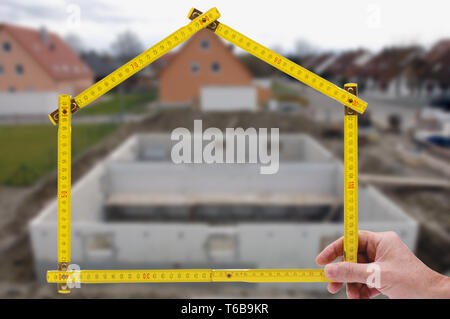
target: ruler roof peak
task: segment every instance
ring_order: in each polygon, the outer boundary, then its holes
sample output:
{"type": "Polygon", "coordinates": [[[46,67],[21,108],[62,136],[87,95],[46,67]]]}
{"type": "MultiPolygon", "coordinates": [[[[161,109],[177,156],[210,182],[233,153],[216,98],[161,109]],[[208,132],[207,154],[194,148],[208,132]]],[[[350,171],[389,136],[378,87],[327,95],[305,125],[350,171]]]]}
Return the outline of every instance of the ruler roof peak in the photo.
{"type": "MultiPolygon", "coordinates": [[[[216,8],[213,8],[204,13],[192,7],[187,17],[192,20],[189,24],[181,28],[142,53],[107,76],[82,92],[71,101],[71,114],[75,113],[81,108],[87,105],[150,64],[154,61],[180,44],[185,41],[201,29],[206,28],[233,44],[307,85],[329,97],[338,101],[358,113],[363,113],[367,107],[367,103],[349,92],[339,87],[308,70],[256,42],[218,21],[220,14],[216,8]]],[[[59,120],[58,109],[48,115],[53,124],[57,124],[59,120]]]]}
{"type": "MultiPolygon", "coordinates": [[[[352,91],[342,89],[330,82],[284,57],[254,41],[235,30],[225,25],[217,20],[205,27],[229,42],[237,46],[274,67],[298,80],[308,86],[322,93],[327,96],[340,102],[354,111],[358,113],[363,113],[367,107],[367,103],[359,98],[352,91]]],[[[188,14],[188,18],[193,20],[199,17],[203,13],[199,10],[193,7],[188,14]]],[[[349,83],[345,86],[357,86],[353,83],[349,83]]]]}

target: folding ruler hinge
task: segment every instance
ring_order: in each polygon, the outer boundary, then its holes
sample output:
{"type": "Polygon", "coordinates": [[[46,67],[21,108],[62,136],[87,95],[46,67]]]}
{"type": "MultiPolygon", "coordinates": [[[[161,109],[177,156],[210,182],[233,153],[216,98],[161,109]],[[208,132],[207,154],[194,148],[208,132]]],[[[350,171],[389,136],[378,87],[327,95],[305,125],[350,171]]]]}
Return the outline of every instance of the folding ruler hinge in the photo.
{"type": "MultiPolygon", "coordinates": [[[[59,110],[57,109],[48,115],[53,124],[55,125],[59,123],[59,110]]],[[[77,112],[80,108],[74,98],[72,98],[71,101],[71,114],[73,114],[77,112]]]]}
{"type": "MultiPolygon", "coordinates": [[[[344,86],[344,90],[356,96],[358,95],[358,88],[356,83],[348,83],[344,86]]],[[[347,106],[343,106],[345,107],[345,115],[356,115],[357,113],[356,111],[347,106]]],[[[353,99],[351,98],[349,98],[349,103],[353,103],[353,99]]]]}
{"type": "MultiPolygon", "coordinates": [[[[61,293],[65,294],[70,293],[70,288],[68,284],[68,278],[61,278],[65,280],[66,281],[57,284],[57,289],[59,293],[61,293]]],[[[65,272],[69,271],[68,270],[68,263],[64,262],[58,262],[58,271],[65,272]]],[[[68,276],[66,275],[61,275],[64,276],[68,276]]]]}
{"type": "MultiPolygon", "coordinates": [[[[193,20],[203,14],[201,11],[195,8],[192,8],[188,15],[189,20],[193,20]]],[[[217,28],[220,23],[220,22],[216,20],[209,24],[206,28],[214,32],[217,28]]],[[[205,22],[207,21],[202,21],[205,22]]]]}
{"type": "Polygon", "coordinates": [[[352,110],[350,107],[346,106],[344,106],[345,108],[345,113],[343,114],[348,115],[355,115],[357,114],[356,111],[352,110]]]}

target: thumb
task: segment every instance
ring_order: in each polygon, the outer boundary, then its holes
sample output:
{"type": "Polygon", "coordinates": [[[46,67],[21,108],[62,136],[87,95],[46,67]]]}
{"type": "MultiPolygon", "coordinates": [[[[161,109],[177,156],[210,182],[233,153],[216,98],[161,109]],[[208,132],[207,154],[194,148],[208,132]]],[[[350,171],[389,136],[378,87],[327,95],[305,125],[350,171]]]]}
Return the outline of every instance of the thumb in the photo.
{"type": "Polygon", "coordinates": [[[326,278],[334,282],[351,282],[366,283],[367,278],[370,273],[366,271],[368,264],[361,264],[349,262],[336,262],[338,263],[327,264],[324,269],[326,278]]]}

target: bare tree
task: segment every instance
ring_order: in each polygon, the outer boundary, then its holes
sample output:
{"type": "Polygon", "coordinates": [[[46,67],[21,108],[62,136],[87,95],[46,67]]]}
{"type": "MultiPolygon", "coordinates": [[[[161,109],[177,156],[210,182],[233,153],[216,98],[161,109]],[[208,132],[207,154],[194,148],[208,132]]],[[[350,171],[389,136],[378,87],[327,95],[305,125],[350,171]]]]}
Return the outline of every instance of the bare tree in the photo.
{"type": "Polygon", "coordinates": [[[121,62],[125,62],[133,58],[137,55],[143,51],[143,47],[138,37],[134,32],[128,30],[119,34],[116,39],[112,44],[111,47],[113,51],[112,54],[116,56],[121,62]]]}
{"type": "Polygon", "coordinates": [[[295,53],[297,57],[303,57],[307,55],[316,53],[318,51],[316,47],[306,40],[302,39],[298,39],[295,44],[295,53]]]}
{"type": "Polygon", "coordinates": [[[71,33],[67,35],[64,40],[71,48],[73,50],[78,54],[80,55],[84,50],[84,45],[80,37],[77,35],[73,33],[71,33]]]}

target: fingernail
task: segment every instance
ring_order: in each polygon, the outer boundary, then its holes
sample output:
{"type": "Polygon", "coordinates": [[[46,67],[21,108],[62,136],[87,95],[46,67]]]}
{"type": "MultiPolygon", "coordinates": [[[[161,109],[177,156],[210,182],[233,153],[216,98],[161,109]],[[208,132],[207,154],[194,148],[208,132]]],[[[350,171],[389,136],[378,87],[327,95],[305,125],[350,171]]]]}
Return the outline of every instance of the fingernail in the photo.
{"type": "Polygon", "coordinates": [[[332,264],[327,264],[329,265],[326,265],[324,270],[325,272],[325,276],[328,277],[334,277],[336,276],[338,271],[338,267],[336,265],[332,264]]]}

